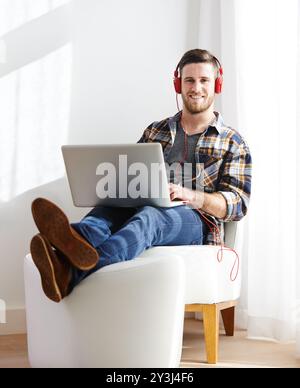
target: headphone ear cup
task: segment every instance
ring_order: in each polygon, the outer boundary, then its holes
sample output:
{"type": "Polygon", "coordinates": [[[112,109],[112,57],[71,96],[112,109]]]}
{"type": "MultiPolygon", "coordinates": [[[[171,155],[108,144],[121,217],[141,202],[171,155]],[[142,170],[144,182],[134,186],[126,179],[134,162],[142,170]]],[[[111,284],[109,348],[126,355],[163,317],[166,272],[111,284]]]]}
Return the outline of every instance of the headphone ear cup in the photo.
{"type": "Polygon", "coordinates": [[[174,80],[174,87],[177,94],[181,94],[181,78],[177,77],[175,77],[174,80]]]}
{"type": "Polygon", "coordinates": [[[223,78],[224,77],[220,76],[215,80],[215,92],[216,94],[220,94],[222,91],[223,78]]]}

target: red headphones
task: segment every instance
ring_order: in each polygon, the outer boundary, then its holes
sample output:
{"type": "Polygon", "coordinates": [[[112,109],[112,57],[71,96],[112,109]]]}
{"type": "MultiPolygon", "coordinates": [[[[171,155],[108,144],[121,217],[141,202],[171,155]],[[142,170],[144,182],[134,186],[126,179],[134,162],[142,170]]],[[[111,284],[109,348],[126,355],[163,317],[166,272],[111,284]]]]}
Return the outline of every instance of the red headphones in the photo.
{"type": "MultiPolygon", "coordinates": [[[[218,69],[218,76],[215,81],[215,92],[216,94],[220,94],[222,92],[223,76],[223,70],[221,65],[217,58],[214,57],[215,60],[219,66],[218,69]]],[[[176,68],[175,72],[174,73],[174,80],[173,80],[176,93],[179,94],[181,94],[181,78],[179,75],[179,69],[180,63],[179,63],[176,68]]]]}

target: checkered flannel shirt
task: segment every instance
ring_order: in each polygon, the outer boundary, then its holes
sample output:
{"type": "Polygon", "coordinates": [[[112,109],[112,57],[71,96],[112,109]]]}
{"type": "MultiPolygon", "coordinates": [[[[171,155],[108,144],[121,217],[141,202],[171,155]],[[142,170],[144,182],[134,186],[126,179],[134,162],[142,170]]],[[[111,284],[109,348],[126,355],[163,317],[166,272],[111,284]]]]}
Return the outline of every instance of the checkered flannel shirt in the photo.
{"type": "MultiPolygon", "coordinates": [[[[251,178],[252,162],[249,149],[245,141],[237,131],[225,125],[221,116],[218,112],[215,112],[216,119],[200,136],[195,149],[195,161],[203,165],[203,182],[204,192],[210,193],[217,192],[223,195],[227,204],[227,213],[224,219],[219,219],[209,215],[210,219],[218,229],[220,234],[219,236],[211,230],[207,233],[206,244],[213,245],[220,245],[220,238],[224,238],[224,223],[231,221],[239,221],[246,214],[249,204],[251,189],[251,178]]],[[[144,132],[138,143],[158,142],[162,145],[165,159],[166,160],[175,140],[177,127],[181,116],[181,111],[173,117],[157,122],[152,123],[144,132]]]]}

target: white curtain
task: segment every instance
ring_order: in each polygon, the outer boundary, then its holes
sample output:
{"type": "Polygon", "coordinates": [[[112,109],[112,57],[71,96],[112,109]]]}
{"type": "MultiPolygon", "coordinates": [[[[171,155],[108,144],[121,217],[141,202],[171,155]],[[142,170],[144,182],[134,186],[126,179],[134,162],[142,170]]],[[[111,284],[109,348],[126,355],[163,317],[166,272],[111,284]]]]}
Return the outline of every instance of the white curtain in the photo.
{"type": "MultiPolygon", "coordinates": [[[[297,237],[297,257],[296,276],[297,297],[295,318],[296,324],[296,354],[297,358],[300,358],[300,262],[299,258],[300,246],[300,239],[297,237]]],[[[298,48],[297,57],[297,113],[297,131],[296,144],[299,151],[300,144],[300,94],[300,5],[298,1],[298,40],[297,44],[298,48]]],[[[297,202],[296,206],[297,212],[297,222],[296,231],[299,237],[300,227],[300,170],[300,155],[298,150],[297,157],[297,173],[296,177],[297,181],[297,202]]]]}
{"type": "Polygon", "coordinates": [[[224,92],[218,104],[226,123],[236,128],[246,139],[249,144],[253,158],[253,186],[251,203],[249,213],[244,223],[244,237],[242,253],[243,271],[242,295],[237,318],[238,325],[247,328],[249,338],[266,338],[285,342],[295,341],[297,332],[297,354],[300,355],[300,293],[299,289],[300,269],[297,260],[299,253],[300,225],[299,221],[300,179],[300,158],[298,154],[300,148],[299,121],[300,123],[299,60],[299,20],[300,5],[298,0],[200,0],[199,47],[211,49],[220,59],[224,68],[224,92]]]}

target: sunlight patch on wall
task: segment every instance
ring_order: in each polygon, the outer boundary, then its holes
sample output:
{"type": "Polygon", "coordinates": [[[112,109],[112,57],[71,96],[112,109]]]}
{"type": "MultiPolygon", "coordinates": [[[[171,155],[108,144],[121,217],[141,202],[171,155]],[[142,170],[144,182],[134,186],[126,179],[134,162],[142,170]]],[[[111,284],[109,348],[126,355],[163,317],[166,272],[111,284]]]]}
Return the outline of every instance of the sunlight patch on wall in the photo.
{"type": "Polygon", "coordinates": [[[72,51],[72,45],[69,44],[37,61],[7,76],[0,79],[0,103],[1,109],[0,132],[0,201],[7,201],[24,192],[38,186],[54,180],[64,175],[64,168],[60,150],[60,146],[66,142],[68,133],[71,87],[72,51]]]}
{"type": "Polygon", "coordinates": [[[0,64],[5,64],[7,60],[7,50],[6,45],[4,41],[5,40],[0,39],[0,64]]]}
{"type": "Polygon", "coordinates": [[[39,17],[49,12],[58,7],[66,4],[70,2],[70,0],[0,0],[0,36],[1,36],[19,27],[23,24],[34,19],[39,17]]]}

